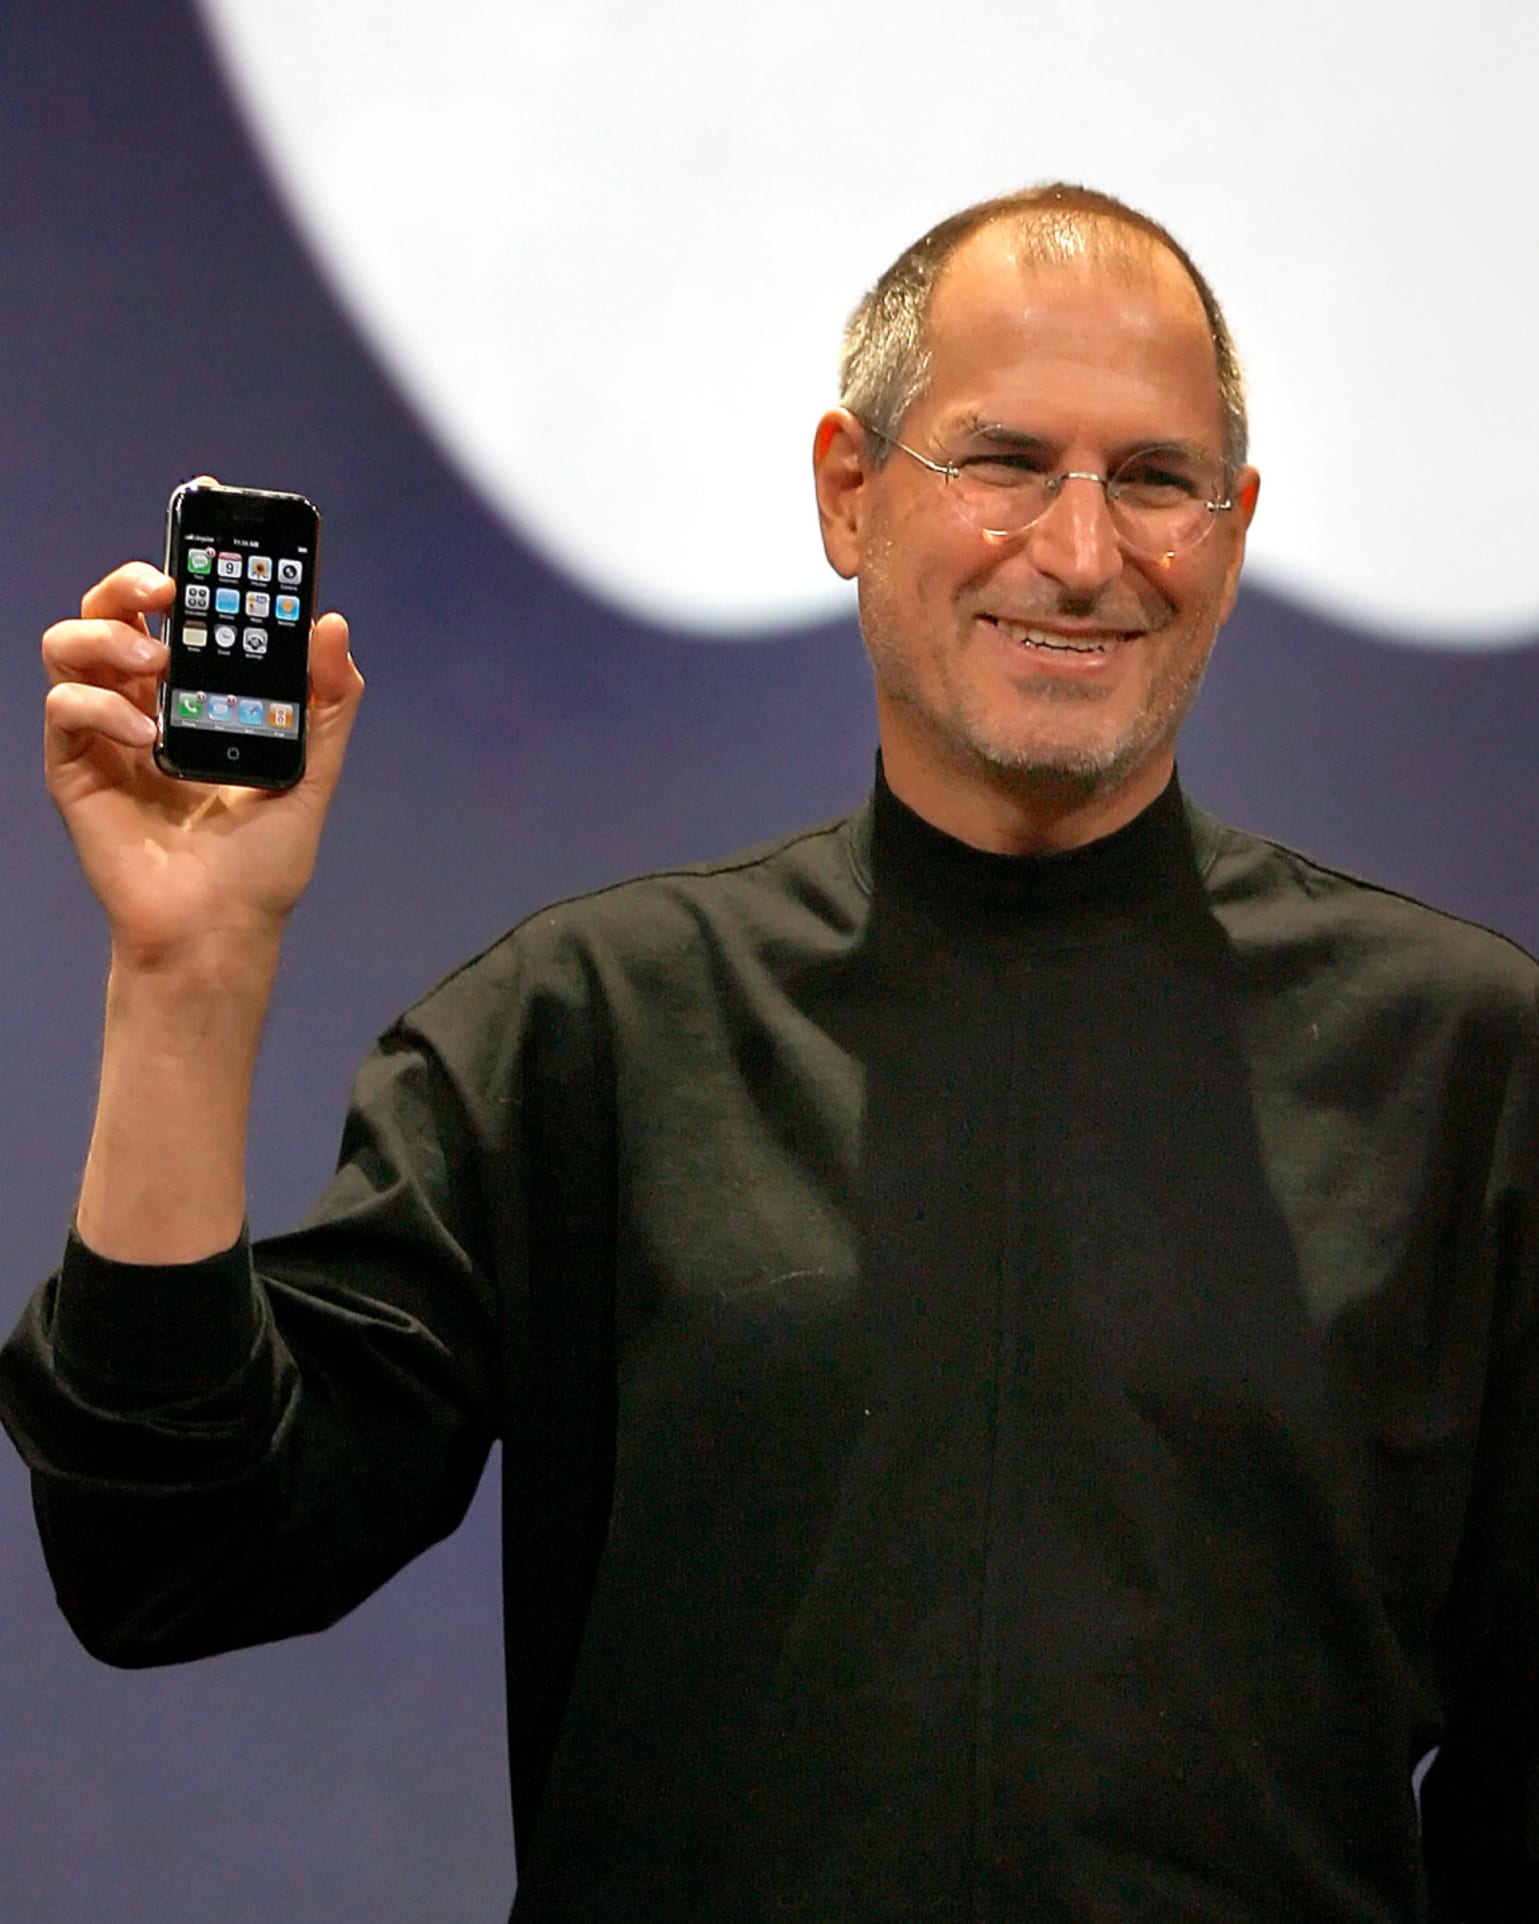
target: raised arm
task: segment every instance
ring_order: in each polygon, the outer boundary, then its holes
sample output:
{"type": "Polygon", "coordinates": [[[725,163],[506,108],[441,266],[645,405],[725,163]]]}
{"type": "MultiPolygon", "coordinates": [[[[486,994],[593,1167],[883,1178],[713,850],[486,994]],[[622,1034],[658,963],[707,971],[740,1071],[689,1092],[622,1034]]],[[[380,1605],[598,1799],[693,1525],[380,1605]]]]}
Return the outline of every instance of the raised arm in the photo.
{"type": "Polygon", "coordinates": [[[130,562],[86,593],[79,618],[58,623],[42,639],[50,686],[45,709],[45,766],[50,792],[69,829],[85,875],[107,914],[112,942],[100,1096],[77,1212],[78,1234],[99,1253],[127,1263],[170,1264],[196,1260],[233,1244],[244,1218],[244,1153],[251,1078],[286,919],[307,885],[362,689],[341,616],[324,615],[312,633],[309,745],[304,781],[285,793],[179,782],[160,773],[153,760],[155,694],[166,653],[145,620],[170,605],[173,583],[149,564],[130,562]]]}
{"type": "Polygon", "coordinates": [[[80,617],[48,630],[46,758],[49,785],[111,927],[112,955],[100,1099],[77,1215],[60,1271],[36,1292],[0,1353],[0,1415],[33,1475],[37,1518],[61,1605],[88,1649],[116,1664],[164,1662],[324,1626],[458,1521],[474,1489],[496,1421],[494,1320],[488,1283],[464,1225],[458,1175],[473,1159],[461,1092],[428,1041],[398,1036],[365,1066],[339,1172],[308,1229],[251,1252],[243,1238],[245,1137],[251,1077],[286,919],[307,884],[362,687],[340,616],[325,616],[313,631],[307,772],[299,787],[281,792],[176,782],[154,765],[152,711],[165,653],[144,618],[169,604],[173,584],[156,569],[130,563],[86,594],[80,617]]]}

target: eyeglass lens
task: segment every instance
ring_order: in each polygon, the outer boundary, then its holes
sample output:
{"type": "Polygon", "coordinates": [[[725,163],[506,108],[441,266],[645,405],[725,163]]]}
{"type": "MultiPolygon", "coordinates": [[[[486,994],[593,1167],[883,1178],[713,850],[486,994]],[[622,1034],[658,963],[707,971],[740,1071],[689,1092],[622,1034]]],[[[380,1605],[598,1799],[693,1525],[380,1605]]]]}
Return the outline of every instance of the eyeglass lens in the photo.
{"type": "Polygon", "coordinates": [[[984,533],[1006,536],[1022,533],[1048,512],[1065,486],[1097,485],[1103,488],[1110,517],[1124,547],[1146,556],[1165,556],[1189,550],[1209,534],[1222,502],[1222,491],[1213,478],[1196,471],[1185,457],[1158,452],[1138,455],[1106,477],[1072,474],[1067,477],[1010,457],[968,457],[955,464],[949,485],[959,509],[984,533]]]}

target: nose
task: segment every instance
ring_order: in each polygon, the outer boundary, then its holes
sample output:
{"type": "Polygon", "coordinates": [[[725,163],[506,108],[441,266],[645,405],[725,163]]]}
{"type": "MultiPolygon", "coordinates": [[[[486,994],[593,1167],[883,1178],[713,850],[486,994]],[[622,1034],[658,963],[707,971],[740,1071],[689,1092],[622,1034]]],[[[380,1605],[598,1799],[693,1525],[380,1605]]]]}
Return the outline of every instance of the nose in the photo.
{"type": "Polygon", "coordinates": [[[1091,472],[1069,471],[1063,475],[1058,491],[1043,514],[1027,529],[1026,548],[1033,567],[1077,595],[1093,595],[1120,575],[1123,557],[1104,491],[1104,478],[1091,472]]]}

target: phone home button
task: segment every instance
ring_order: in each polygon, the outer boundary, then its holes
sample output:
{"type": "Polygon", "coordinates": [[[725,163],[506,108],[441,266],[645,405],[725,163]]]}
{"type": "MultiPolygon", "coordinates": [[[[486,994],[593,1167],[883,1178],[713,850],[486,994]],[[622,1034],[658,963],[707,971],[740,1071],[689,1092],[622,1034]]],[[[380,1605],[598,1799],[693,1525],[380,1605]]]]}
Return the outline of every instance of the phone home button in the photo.
{"type": "Polygon", "coordinates": [[[227,748],[226,752],[228,760],[232,762],[239,761],[241,752],[238,747],[232,746],[227,748]]]}

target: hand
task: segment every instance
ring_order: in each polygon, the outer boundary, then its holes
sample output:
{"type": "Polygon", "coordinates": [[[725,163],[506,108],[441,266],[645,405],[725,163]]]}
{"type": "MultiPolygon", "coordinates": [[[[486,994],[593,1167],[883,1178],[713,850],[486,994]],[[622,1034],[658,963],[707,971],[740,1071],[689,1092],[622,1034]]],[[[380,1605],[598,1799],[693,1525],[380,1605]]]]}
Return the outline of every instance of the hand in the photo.
{"type": "Polygon", "coordinates": [[[168,650],[148,633],[145,616],[170,607],[175,584],[149,564],[129,562],[84,595],[80,619],[61,622],[44,633],[41,650],[51,684],[45,706],[44,758],[48,788],[65,821],[87,879],[108,914],[117,960],[159,967],[227,942],[274,941],[308,881],[364,683],[349,655],[347,623],[337,614],[324,615],[312,629],[306,773],[296,788],[282,792],[185,782],[163,775],[153,760],[156,697],[168,650]]]}

